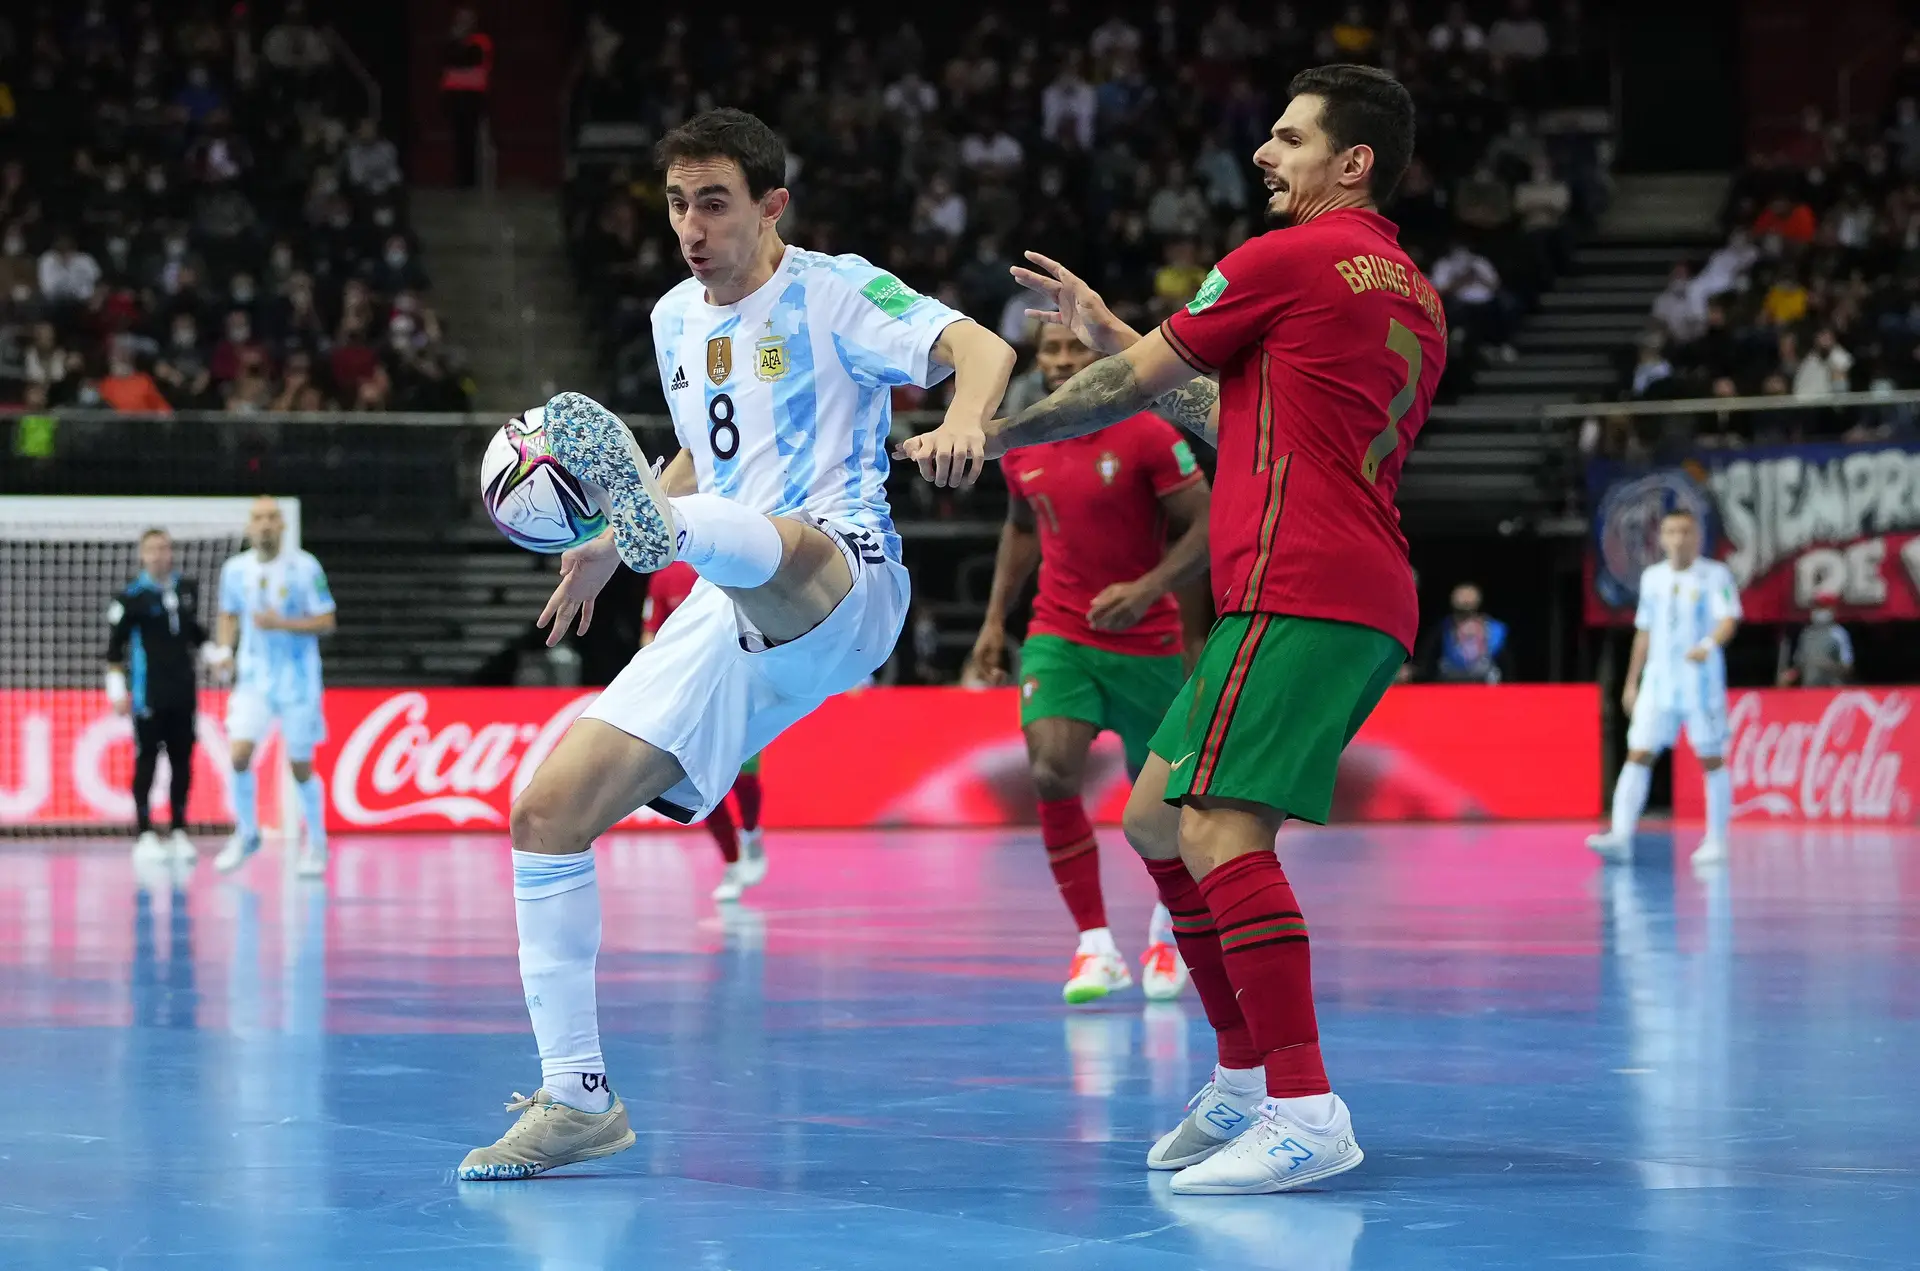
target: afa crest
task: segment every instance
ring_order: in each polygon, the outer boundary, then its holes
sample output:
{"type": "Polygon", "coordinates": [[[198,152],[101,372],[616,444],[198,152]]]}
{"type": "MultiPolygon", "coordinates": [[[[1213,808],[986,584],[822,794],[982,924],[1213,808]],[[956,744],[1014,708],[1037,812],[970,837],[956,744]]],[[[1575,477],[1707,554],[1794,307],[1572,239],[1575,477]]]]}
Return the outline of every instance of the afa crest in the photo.
{"type": "Polygon", "coordinates": [[[779,381],[787,373],[788,367],[785,350],[785,337],[770,336],[756,342],[755,374],[758,379],[765,382],[779,381]]]}
{"type": "Polygon", "coordinates": [[[1103,483],[1110,486],[1115,480],[1121,468],[1121,460],[1111,451],[1102,452],[1096,466],[1103,483]]]}
{"type": "Polygon", "coordinates": [[[732,356],[732,341],[730,336],[720,336],[708,340],[706,362],[708,379],[716,386],[724,385],[731,377],[733,367],[732,356]]]}

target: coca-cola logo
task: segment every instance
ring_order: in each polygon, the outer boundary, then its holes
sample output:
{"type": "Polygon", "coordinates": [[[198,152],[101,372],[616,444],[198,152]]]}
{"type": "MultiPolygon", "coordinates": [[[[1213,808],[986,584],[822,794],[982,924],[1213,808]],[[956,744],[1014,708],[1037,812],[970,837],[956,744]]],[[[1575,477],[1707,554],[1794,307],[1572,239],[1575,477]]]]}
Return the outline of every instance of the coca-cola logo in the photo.
{"type": "Polygon", "coordinates": [[[429,697],[421,691],[399,692],[378,705],[359,722],[341,748],[332,779],[333,806],[339,816],[356,827],[374,827],[429,815],[456,825],[504,825],[511,799],[524,789],[539,765],[595,694],[585,694],[569,702],[543,723],[495,721],[476,726],[454,720],[435,730],[427,721],[429,697]]]}
{"type": "Polygon", "coordinates": [[[1764,696],[1755,692],[1738,696],[1729,715],[1730,738],[1729,764],[1736,801],[1735,816],[1748,812],[1810,820],[1907,820],[1913,807],[1909,793],[1901,784],[1902,754],[1888,743],[1911,709],[1905,694],[1892,692],[1879,696],[1861,689],[1835,693],[1817,720],[1766,720],[1764,696]]]}

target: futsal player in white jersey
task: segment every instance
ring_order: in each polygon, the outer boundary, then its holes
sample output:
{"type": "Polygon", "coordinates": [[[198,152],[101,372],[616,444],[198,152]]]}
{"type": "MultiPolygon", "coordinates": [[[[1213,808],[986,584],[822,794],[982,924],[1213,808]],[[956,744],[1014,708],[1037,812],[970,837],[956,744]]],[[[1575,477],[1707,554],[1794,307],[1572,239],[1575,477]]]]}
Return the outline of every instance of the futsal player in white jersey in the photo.
{"type": "Polygon", "coordinates": [[[1660,753],[1671,747],[1684,724],[1688,741],[1704,768],[1708,832],[1691,859],[1702,866],[1724,860],[1731,812],[1731,778],[1724,765],[1728,718],[1724,646],[1733,638],[1742,615],[1737,582],[1727,565],[1700,555],[1701,537],[1698,521],[1687,511],[1670,511],[1662,520],[1659,533],[1665,559],[1642,572],[1633,646],[1622,701],[1630,717],[1627,757],[1615,784],[1610,830],[1588,837],[1589,847],[1614,860],[1631,855],[1635,825],[1645,804],[1653,764],[1660,753]]]}
{"type": "Polygon", "coordinates": [[[319,637],[335,630],[335,606],[320,562],[304,550],[283,550],[284,518],[275,499],[261,496],[251,507],[247,533],[250,549],[227,560],[221,568],[216,643],[231,652],[236,671],[225,722],[233,763],[232,791],[237,829],[214,864],[222,873],[234,871],[260,849],[256,776],[251,763],[256,748],[276,719],[298,792],[307,837],[296,866],[303,877],[323,877],[326,865],[323,782],[311,767],[315,748],[325,738],[319,637]]]}
{"type": "MultiPolygon", "coordinates": [[[[908,612],[909,586],[885,492],[893,387],[956,378],[947,420],[978,437],[1000,401],[1016,358],[998,336],[856,256],[827,256],[783,244],[776,227],[788,204],[783,143],[762,121],[741,111],[706,111],[667,135],[658,148],[671,224],[692,276],[661,299],[651,315],[658,365],[681,450],[656,478],[622,421],[586,397],[564,392],[541,408],[551,449],[571,473],[604,491],[614,524],[605,537],[562,557],[562,580],[541,618],[556,642],[577,616],[584,632],[597,594],[620,563],[645,573],[682,559],[702,577],[688,599],[566,734],[514,804],[510,820],[521,976],[543,1067],[541,1089],[508,1105],[522,1115],[496,1144],[470,1152],[458,1170],[461,1180],[515,1179],[622,1150],[634,1141],[624,1106],[609,1086],[598,1033],[594,975],[602,925],[591,848],[594,838],[644,804],[682,821],[698,820],[726,795],[743,762],[831,695],[857,686],[888,658],[908,612]]],[[[950,452],[943,463],[978,467],[978,454],[950,452]]]]}

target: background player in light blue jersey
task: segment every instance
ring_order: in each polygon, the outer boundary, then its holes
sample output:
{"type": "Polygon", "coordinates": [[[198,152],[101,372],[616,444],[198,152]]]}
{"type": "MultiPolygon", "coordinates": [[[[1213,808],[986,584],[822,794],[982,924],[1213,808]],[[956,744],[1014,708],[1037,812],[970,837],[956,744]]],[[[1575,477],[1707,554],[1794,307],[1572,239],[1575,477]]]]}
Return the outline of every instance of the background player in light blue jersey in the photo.
{"type": "Polygon", "coordinates": [[[314,749],[325,738],[319,637],[335,630],[335,607],[321,565],[303,550],[282,551],[285,522],[276,500],[262,496],[251,508],[247,534],[251,549],[229,559],[221,569],[216,643],[234,652],[235,676],[226,722],[234,769],[233,790],[237,830],[214,863],[221,872],[233,871],[259,850],[257,784],[252,762],[256,746],[276,719],[299,792],[307,839],[297,867],[303,876],[323,876],[326,862],[323,784],[311,768],[314,749]]]}
{"type": "Polygon", "coordinates": [[[1614,860],[1631,854],[1635,826],[1645,803],[1654,762],[1676,739],[1682,725],[1704,771],[1708,831],[1691,859],[1698,866],[1724,861],[1731,813],[1731,779],[1724,765],[1728,715],[1724,646],[1733,638],[1742,615],[1737,581],[1725,563],[1701,556],[1701,530],[1693,514],[1678,509],[1665,515],[1658,534],[1666,559],[1648,567],[1641,575],[1634,639],[1622,702],[1630,717],[1627,758],[1616,780],[1610,830],[1588,837],[1589,847],[1614,860]]]}
{"type": "Polygon", "coordinates": [[[515,899],[523,986],[542,1061],[542,1088],[508,1106],[523,1115],[496,1144],[470,1152],[458,1171],[462,1180],[515,1179],[620,1151],[635,1142],[624,1107],[609,1088],[598,1032],[594,975],[602,923],[591,849],[594,838],[644,804],[691,822],[725,797],[743,763],[829,696],[861,684],[890,654],[908,611],[909,585],[885,495],[893,387],[955,378],[948,435],[972,435],[982,445],[944,460],[975,473],[984,461],[984,426],[999,404],[1016,358],[999,337],[860,258],[807,252],[783,243],[776,228],[787,204],[784,145],[761,120],[738,110],[700,114],[665,137],[659,149],[671,222],[693,276],[664,296],[651,314],[660,369],[681,450],[657,480],[622,422],[581,394],[563,393],[536,410],[554,453],[573,474],[604,492],[614,526],[606,537],[562,557],[562,580],[541,619],[556,641],[577,616],[584,631],[595,597],[621,562],[647,573],[682,559],[702,577],[685,602],[560,741],[512,808],[515,899]]]}

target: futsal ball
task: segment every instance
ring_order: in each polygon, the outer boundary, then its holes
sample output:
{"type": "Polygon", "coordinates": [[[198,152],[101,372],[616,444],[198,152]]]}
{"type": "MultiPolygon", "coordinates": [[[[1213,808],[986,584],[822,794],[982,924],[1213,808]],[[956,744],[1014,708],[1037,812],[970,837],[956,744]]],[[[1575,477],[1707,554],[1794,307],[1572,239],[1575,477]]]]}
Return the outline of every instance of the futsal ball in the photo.
{"type": "Polygon", "coordinates": [[[609,522],[592,490],[567,472],[550,450],[545,431],[544,408],[534,408],[509,420],[490,442],[481,464],[481,491],[484,507],[496,527],[514,544],[536,552],[555,554],[582,545],[604,533],[609,522]]]}

